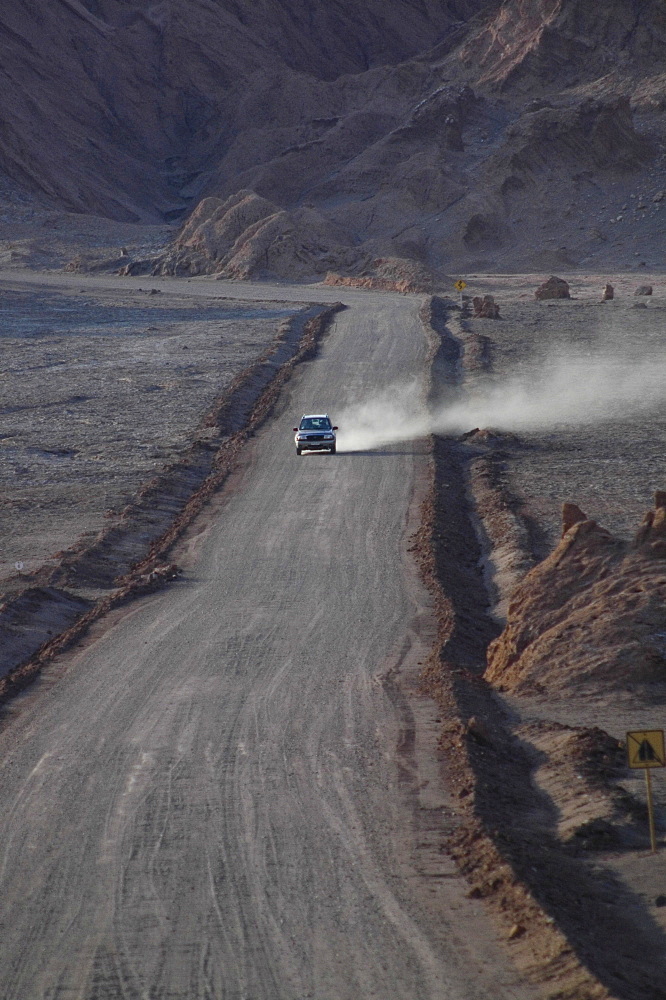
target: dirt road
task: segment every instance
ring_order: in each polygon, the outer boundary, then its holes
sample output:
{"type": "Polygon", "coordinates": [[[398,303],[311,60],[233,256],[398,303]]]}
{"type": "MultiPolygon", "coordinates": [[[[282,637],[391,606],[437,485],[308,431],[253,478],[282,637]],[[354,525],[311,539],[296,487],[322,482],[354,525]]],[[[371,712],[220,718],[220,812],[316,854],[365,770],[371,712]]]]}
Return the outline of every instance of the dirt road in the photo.
{"type": "MultiPolygon", "coordinates": [[[[426,348],[414,298],[344,292],[350,308],[339,315],[319,357],[301,368],[271,422],[253,444],[245,471],[202,520],[178,556],[187,573],[173,588],[117,614],[4,713],[0,735],[0,892],[0,995],[9,998],[224,998],[228,1000],[355,1000],[371,998],[473,1000],[532,996],[510,970],[479,903],[466,898],[466,887],[450,861],[439,852],[440,834],[454,819],[437,768],[435,708],[414,693],[416,675],[432,634],[426,597],[407,563],[408,514],[427,462],[423,448],[412,444],[365,454],[295,456],[290,430],[295,417],[312,408],[336,412],[349,401],[400,376],[422,373],[426,348]]],[[[303,289],[270,288],[262,296],[303,299],[303,289]]]]}

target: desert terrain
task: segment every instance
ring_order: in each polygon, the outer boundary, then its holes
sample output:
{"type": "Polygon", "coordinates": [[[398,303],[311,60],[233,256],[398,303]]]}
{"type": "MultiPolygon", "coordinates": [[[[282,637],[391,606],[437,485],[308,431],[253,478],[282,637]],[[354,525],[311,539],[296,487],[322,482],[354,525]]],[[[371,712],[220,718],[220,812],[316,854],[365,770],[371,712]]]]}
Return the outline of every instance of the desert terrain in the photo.
{"type": "Polygon", "coordinates": [[[661,0],[615,0],[593,8],[581,0],[374,0],[366,5],[194,0],[185,7],[148,0],[21,0],[0,13],[3,85],[0,155],[0,802],[0,994],[25,998],[193,997],[262,1000],[305,998],[665,1000],[666,990],[666,778],[652,770],[657,850],[651,853],[643,772],[627,768],[626,731],[663,729],[666,692],[665,266],[666,158],[666,15],[661,0]],[[303,412],[324,410],[340,425],[337,455],[295,455],[291,428],[303,412]],[[564,297],[535,296],[547,278],[564,297]]]}
{"type": "MultiPolygon", "coordinates": [[[[39,682],[4,715],[10,749],[25,710],[35,720],[42,710],[41,692],[70,672],[68,655],[49,650],[49,634],[71,625],[117,585],[111,576],[77,579],[51,541],[67,541],[85,575],[99,564],[86,556],[115,519],[126,533],[137,512],[130,493],[166,459],[170,466],[203,437],[207,455],[224,446],[225,430],[205,420],[237,371],[274,346],[278,326],[312,308],[303,303],[346,301],[350,333],[374,379],[359,395],[358,372],[350,354],[333,367],[323,354],[326,399],[341,425],[338,459],[400,461],[400,455],[421,454],[409,524],[422,573],[430,552],[439,565],[434,599],[452,602],[443,616],[442,653],[427,654],[435,635],[427,632],[400,681],[418,719],[419,772],[431,758],[449,786],[447,805],[427,834],[428,851],[457,859],[476,893],[495,911],[521,974],[547,995],[658,997],[665,927],[660,880],[666,876],[662,860],[650,854],[642,780],[626,770],[621,748],[627,728],[659,727],[658,707],[665,699],[659,671],[648,680],[599,670],[586,682],[576,639],[560,653],[558,672],[540,679],[538,659],[523,687],[502,682],[501,670],[481,691],[466,686],[486,671],[486,647],[502,629],[513,590],[559,541],[562,503],[575,500],[621,539],[632,537],[658,486],[658,458],[646,444],[658,440],[664,419],[659,382],[644,376],[663,367],[663,279],[652,274],[653,296],[636,297],[634,275],[568,275],[573,298],[551,302],[533,298],[540,275],[468,275],[463,310],[458,295],[434,297],[317,286],[284,286],[167,278],[125,278],[14,270],[2,275],[3,300],[10,319],[23,303],[11,358],[19,371],[31,372],[41,351],[40,389],[31,406],[54,401],[47,431],[10,408],[12,458],[20,453],[40,532],[31,534],[20,505],[4,505],[10,535],[24,536],[34,563],[6,579],[6,596],[42,591],[45,572],[71,600],[40,619],[31,605],[5,624],[6,671],[30,651],[16,636],[48,643],[37,658],[39,682]],[[77,369],[62,359],[71,343],[93,373],[101,363],[114,377],[87,381],[88,400],[77,405],[93,407],[76,452],[96,448],[95,472],[84,491],[73,486],[73,472],[43,475],[43,452],[59,454],[72,441],[62,369],[75,396],[77,369]],[[172,407],[160,409],[147,462],[141,445],[147,439],[154,404],[122,380],[153,385],[178,363],[184,340],[195,354],[172,407]],[[411,370],[372,362],[392,341],[396,324],[417,356],[411,370]],[[472,317],[472,294],[492,294],[501,309],[497,320],[472,317]],[[375,323],[375,338],[360,335],[365,298],[375,323]],[[500,765],[503,794],[482,792],[500,765]],[[105,431],[109,424],[122,436],[122,460],[105,431]],[[446,692],[446,673],[463,676],[454,692],[446,692]],[[601,289],[612,280],[617,297],[602,303],[601,289]],[[84,333],[75,326],[82,298],[87,316],[84,333]],[[67,309],[67,326],[59,331],[60,309],[67,309]],[[621,986],[628,968],[633,985],[621,986]]],[[[202,545],[233,495],[242,507],[247,473],[215,499],[159,553],[158,561],[173,557],[189,579],[202,545]]],[[[327,508],[346,506],[339,476],[321,467],[327,456],[304,457],[319,503],[325,482],[327,508]]],[[[295,458],[288,430],[293,419],[278,400],[275,444],[265,445],[288,478],[295,458]]],[[[123,622],[123,602],[90,627],[115,650],[107,622],[123,622]]],[[[663,837],[666,794],[657,774],[654,781],[658,836],[663,837]]],[[[330,558],[323,532],[310,556],[321,573],[330,558]]],[[[149,550],[143,530],[128,535],[136,562],[149,550]]],[[[77,668],[67,684],[83,685],[85,674],[77,668]]],[[[182,497],[159,527],[179,516],[182,497]]],[[[209,468],[188,485],[196,493],[209,468]]],[[[357,622],[365,631],[370,619],[361,612],[357,622]]],[[[595,654],[606,656],[603,633],[595,654]]],[[[318,657],[319,637],[307,655],[318,657]]]]}
{"type": "MultiPolygon", "coordinates": [[[[296,310],[283,304],[230,302],[220,299],[192,299],[153,288],[108,290],[82,287],[62,289],[11,282],[1,292],[3,351],[8,363],[4,373],[6,387],[13,390],[2,401],[3,487],[7,544],[2,553],[1,578],[14,574],[14,562],[23,561],[26,574],[38,568],[52,552],[69,547],[84,533],[97,534],[102,519],[120,511],[143,483],[190,445],[205,411],[241,371],[248,367],[276,339],[280,323],[296,310]]],[[[202,427],[197,440],[211,442],[215,431],[202,427]]]]}

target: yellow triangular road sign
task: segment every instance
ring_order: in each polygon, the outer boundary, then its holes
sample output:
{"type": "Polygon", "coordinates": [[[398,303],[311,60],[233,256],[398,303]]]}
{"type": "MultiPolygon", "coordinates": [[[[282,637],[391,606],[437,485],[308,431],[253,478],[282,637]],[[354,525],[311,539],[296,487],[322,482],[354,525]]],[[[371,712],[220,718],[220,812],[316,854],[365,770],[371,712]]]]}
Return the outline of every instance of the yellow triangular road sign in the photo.
{"type": "Polygon", "coordinates": [[[635,731],[627,732],[627,751],[629,768],[643,768],[662,767],[666,766],[666,757],[663,730],[653,730],[651,731],[635,731]]]}

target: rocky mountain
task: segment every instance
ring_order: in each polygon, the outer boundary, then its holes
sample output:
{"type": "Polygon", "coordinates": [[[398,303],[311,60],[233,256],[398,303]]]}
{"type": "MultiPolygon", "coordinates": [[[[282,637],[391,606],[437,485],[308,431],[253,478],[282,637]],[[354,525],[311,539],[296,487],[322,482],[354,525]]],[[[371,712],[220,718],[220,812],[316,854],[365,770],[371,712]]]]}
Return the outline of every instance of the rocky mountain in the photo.
{"type": "Polygon", "coordinates": [[[136,221],[189,220],[169,251],[158,259],[129,262],[133,270],[313,278],[329,272],[370,276],[387,259],[436,276],[452,271],[661,264],[661,193],[666,187],[666,8],[661,0],[610,0],[600,5],[574,0],[369,0],[361,5],[343,0],[189,0],[187,5],[170,0],[17,0],[0,11],[4,100],[0,109],[0,171],[34,195],[69,210],[136,221]]]}

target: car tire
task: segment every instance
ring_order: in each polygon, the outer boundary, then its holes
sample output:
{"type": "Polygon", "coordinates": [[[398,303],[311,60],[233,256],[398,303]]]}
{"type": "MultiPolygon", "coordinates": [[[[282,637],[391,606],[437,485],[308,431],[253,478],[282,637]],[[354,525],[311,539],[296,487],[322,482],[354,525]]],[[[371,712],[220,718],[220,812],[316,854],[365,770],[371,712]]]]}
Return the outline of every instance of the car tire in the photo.
{"type": "Polygon", "coordinates": [[[298,447],[297,446],[296,451],[297,456],[301,456],[302,452],[302,449],[298,447]]]}
{"type": "Polygon", "coordinates": [[[334,444],[330,449],[330,454],[336,454],[336,447],[334,444]]]}

